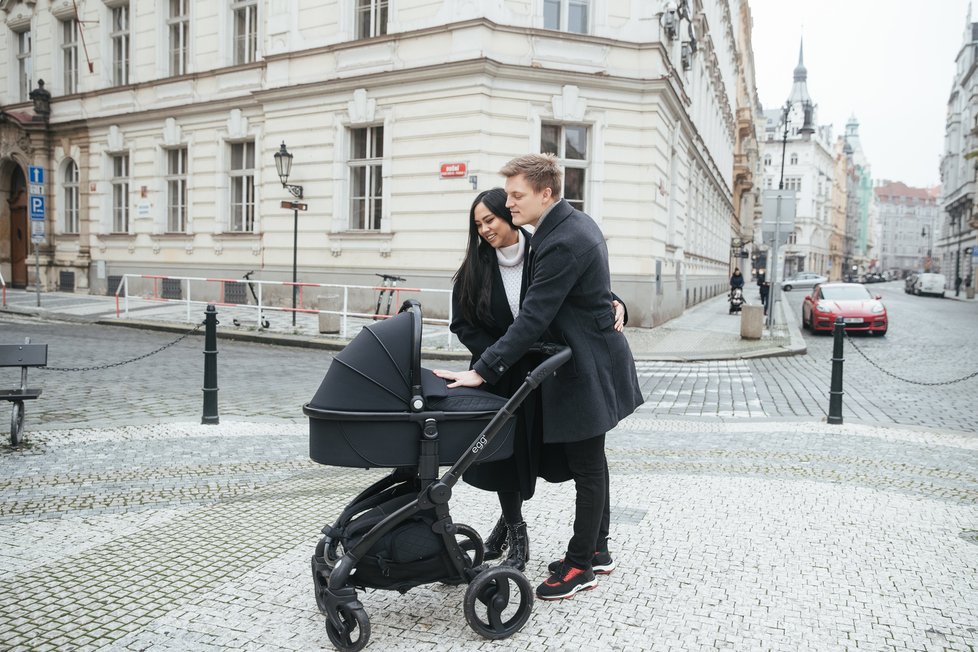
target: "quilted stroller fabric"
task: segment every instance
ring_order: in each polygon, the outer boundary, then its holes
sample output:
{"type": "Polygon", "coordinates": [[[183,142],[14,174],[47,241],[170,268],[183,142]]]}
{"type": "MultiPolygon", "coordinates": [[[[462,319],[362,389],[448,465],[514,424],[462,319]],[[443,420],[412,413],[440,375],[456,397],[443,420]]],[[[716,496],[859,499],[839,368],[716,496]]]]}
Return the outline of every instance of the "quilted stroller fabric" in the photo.
{"type": "MultiPolygon", "coordinates": [[[[467,449],[476,444],[482,430],[493,416],[505,405],[506,399],[480,389],[466,388],[448,388],[446,382],[420,366],[421,312],[405,311],[389,319],[368,325],[336,356],[318,390],[304,411],[310,418],[310,458],[322,464],[362,468],[410,466],[418,463],[419,445],[426,420],[435,420],[439,436],[439,464],[452,465],[467,449]]],[[[515,421],[511,419],[479,457],[479,462],[501,459],[511,456],[515,421]]]]}

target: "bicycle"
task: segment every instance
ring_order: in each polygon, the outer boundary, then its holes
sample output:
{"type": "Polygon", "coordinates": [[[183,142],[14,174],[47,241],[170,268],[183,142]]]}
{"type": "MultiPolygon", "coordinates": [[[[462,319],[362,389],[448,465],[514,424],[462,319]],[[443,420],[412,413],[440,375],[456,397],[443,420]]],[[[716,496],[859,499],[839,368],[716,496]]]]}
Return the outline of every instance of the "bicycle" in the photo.
{"type": "Polygon", "coordinates": [[[379,292],[375,312],[372,319],[376,320],[390,316],[393,299],[398,282],[406,282],[405,278],[394,275],[376,273],[375,275],[383,279],[382,283],[379,287],[379,292]],[[386,313],[382,315],[380,311],[385,291],[388,293],[386,308],[386,313]]]}
{"type": "MultiPolygon", "coordinates": [[[[252,270],[243,275],[243,277],[254,299],[256,305],[260,305],[260,303],[252,281],[251,282],[251,277],[255,272],[252,270]]],[[[270,323],[262,312],[259,316],[261,327],[263,329],[269,329],[270,323]]],[[[240,322],[236,318],[231,321],[234,326],[241,326],[240,322]]]]}

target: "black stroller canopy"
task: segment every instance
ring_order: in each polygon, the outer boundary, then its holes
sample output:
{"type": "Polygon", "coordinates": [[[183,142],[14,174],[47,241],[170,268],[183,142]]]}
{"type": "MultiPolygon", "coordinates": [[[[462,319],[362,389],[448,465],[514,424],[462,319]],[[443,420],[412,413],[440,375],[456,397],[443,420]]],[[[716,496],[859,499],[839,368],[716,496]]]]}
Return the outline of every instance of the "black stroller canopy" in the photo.
{"type": "Polygon", "coordinates": [[[327,410],[375,412],[403,412],[408,410],[411,394],[412,347],[421,345],[414,343],[414,320],[421,316],[406,310],[391,318],[368,325],[336,356],[318,390],[310,402],[310,407],[327,410]]]}

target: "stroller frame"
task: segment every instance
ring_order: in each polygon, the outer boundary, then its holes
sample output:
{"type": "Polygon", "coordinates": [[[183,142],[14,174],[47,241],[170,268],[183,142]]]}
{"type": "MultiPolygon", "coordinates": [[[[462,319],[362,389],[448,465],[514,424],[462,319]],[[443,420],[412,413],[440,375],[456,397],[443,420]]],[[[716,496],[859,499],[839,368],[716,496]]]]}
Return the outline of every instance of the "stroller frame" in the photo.
{"type": "MultiPolygon", "coordinates": [[[[357,594],[357,587],[394,589],[403,593],[411,588],[436,581],[451,585],[468,584],[464,600],[464,614],[471,628],[486,639],[508,638],[524,626],[532,609],[533,595],[528,581],[516,567],[503,565],[488,567],[483,564],[484,544],[476,529],[452,521],[449,505],[453,489],[467,469],[474,464],[532,391],[572,357],[570,348],[554,345],[539,345],[534,349],[549,356],[527,375],[526,379],[445,473],[440,475],[438,421],[481,416],[485,413],[450,413],[428,410],[420,386],[420,360],[421,308],[418,302],[408,299],[399,312],[414,312],[414,341],[418,344],[412,348],[410,420],[418,422],[420,433],[417,465],[399,467],[361,492],[331,525],[324,527],[311,564],[317,606],[326,618],[327,634],[336,649],[355,652],[366,646],[370,636],[369,618],[357,594]],[[368,586],[358,582],[355,573],[357,566],[379,540],[422,512],[433,515],[431,529],[441,540],[445,572],[435,578],[430,575],[405,580],[393,586],[368,586]],[[353,518],[371,508],[401,496],[406,502],[390,514],[379,520],[351,547],[340,552],[339,535],[353,518]]],[[[355,413],[320,409],[307,404],[302,411],[312,418],[375,421],[386,420],[390,415],[365,412],[355,413]]]]}

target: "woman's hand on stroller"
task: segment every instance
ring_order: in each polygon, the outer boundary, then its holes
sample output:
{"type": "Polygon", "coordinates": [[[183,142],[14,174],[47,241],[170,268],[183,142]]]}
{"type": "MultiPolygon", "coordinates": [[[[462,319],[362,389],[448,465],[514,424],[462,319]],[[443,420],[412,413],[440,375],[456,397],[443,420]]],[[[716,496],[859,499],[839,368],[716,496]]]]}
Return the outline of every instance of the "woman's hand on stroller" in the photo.
{"type": "Polygon", "coordinates": [[[446,380],[453,381],[446,385],[450,388],[463,386],[466,387],[479,387],[486,381],[474,370],[469,370],[461,372],[456,372],[445,370],[436,370],[432,372],[437,376],[446,380]]]}

